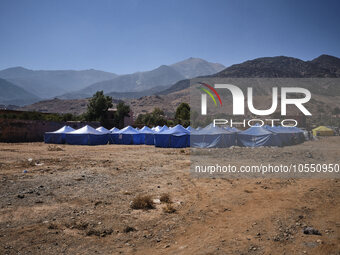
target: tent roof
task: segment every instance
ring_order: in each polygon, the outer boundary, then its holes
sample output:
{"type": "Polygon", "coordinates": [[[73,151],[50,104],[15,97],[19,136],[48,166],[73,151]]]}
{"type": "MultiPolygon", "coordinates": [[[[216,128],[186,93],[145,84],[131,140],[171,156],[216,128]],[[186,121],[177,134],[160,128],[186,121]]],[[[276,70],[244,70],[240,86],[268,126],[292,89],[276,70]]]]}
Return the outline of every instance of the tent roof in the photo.
{"type": "Polygon", "coordinates": [[[115,127],[114,126],[111,130],[110,128],[111,133],[115,133],[121,130],[115,127]]]}
{"type": "Polygon", "coordinates": [[[74,131],[76,129],[73,129],[73,128],[69,126],[65,126],[53,132],[48,132],[51,133],[66,133],[74,131]]]}
{"type": "Polygon", "coordinates": [[[101,132],[104,133],[109,133],[111,132],[107,129],[101,126],[102,127],[97,128],[96,130],[101,132]]]}
{"type": "MultiPolygon", "coordinates": [[[[167,130],[169,130],[169,128],[165,125],[159,129],[158,132],[163,132],[167,130]]],[[[157,131],[157,130],[156,129],[156,131],[157,131]]]]}
{"type": "Polygon", "coordinates": [[[83,127],[74,131],[70,132],[70,134],[87,134],[102,135],[103,133],[99,131],[88,125],[87,125],[83,127]]]}
{"type": "Polygon", "coordinates": [[[160,131],[162,127],[158,126],[157,126],[153,128],[154,131],[159,132],[160,131]]]}
{"type": "Polygon", "coordinates": [[[267,135],[272,134],[272,132],[268,130],[264,127],[258,126],[253,126],[244,131],[240,132],[240,134],[251,135],[256,136],[267,135]]]}
{"type": "Polygon", "coordinates": [[[211,125],[209,125],[204,128],[197,131],[195,133],[203,135],[207,135],[222,134],[230,134],[233,133],[228,130],[227,129],[216,126],[214,127],[211,125]]]}
{"type": "Polygon", "coordinates": [[[334,130],[325,126],[320,126],[312,130],[315,131],[332,131],[334,130]]]}
{"type": "Polygon", "coordinates": [[[153,130],[146,126],[143,127],[143,128],[139,130],[139,133],[150,134],[156,133],[153,131],[153,130]]]}
{"type": "Polygon", "coordinates": [[[176,135],[178,136],[183,135],[190,134],[190,132],[184,128],[184,127],[179,124],[177,125],[171,129],[169,129],[162,131],[158,132],[161,134],[165,134],[176,135]]]}
{"type": "Polygon", "coordinates": [[[137,130],[130,126],[128,126],[124,128],[117,132],[117,133],[122,134],[139,134],[139,132],[137,130]]]}
{"type": "Polygon", "coordinates": [[[236,132],[240,132],[240,130],[234,127],[231,127],[227,126],[223,128],[227,130],[227,131],[235,133],[236,132]]]}

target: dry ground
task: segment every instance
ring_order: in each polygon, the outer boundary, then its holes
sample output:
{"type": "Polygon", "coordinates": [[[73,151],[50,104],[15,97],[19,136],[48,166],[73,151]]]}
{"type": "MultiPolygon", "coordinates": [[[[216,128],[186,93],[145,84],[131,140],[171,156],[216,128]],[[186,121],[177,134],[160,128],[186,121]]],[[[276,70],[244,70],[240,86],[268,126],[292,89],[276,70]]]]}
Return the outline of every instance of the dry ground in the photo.
{"type": "MultiPolygon", "coordinates": [[[[61,146],[55,147],[40,143],[28,143],[24,144],[0,144],[0,254],[205,254],[340,254],[340,179],[195,179],[190,177],[189,170],[190,160],[189,149],[162,149],[149,146],[122,146],[112,145],[91,147],[83,146],[61,146]],[[131,201],[140,194],[147,194],[158,200],[163,193],[169,193],[172,199],[171,206],[176,212],[162,210],[167,205],[156,200],[155,210],[133,210],[130,206],[131,201]],[[320,231],[322,235],[305,235],[302,230],[306,226],[310,226],[320,231]]],[[[340,148],[340,137],[332,137],[291,147],[247,150],[232,154],[235,161],[265,163],[267,158],[272,160],[271,153],[279,160],[281,156],[288,160],[304,162],[310,158],[311,153],[315,159],[331,160],[339,164],[340,148]]]]}

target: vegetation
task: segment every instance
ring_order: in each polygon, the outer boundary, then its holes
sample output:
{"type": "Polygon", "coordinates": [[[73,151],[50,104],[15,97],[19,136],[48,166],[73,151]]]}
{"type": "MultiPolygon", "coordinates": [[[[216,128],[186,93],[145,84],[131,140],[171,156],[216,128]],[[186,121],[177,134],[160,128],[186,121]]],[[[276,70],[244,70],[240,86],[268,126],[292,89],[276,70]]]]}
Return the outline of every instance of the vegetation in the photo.
{"type": "Polygon", "coordinates": [[[160,201],[163,203],[172,203],[171,196],[167,193],[163,193],[160,197],[160,201]]]}
{"type": "Polygon", "coordinates": [[[103,91],[97,91],[90,100],[87,106],[87,111],[84,116],[87,121],[100,121],[102,124],[105,120],[108,109],[112,107],[113,106],[112,101],[112,97],[104,95],[103,91]]]}
{"type": "Polygon", "coordinates": [[[136,125],[159,126],[168,125],[168,122],[164,115],[164,111],[158,108],[155,108],[152,113],[140,114],[138,116],[135,122],[136,125]]]}
{"type": "Polygon", "coordinates": [[[163,212],[165,213],[172,214],[170,213],[175,213],[176,211],[175,207],[172,205],[168,203],[164,208],[163,206],[163,212]]]}
{"type": "Polygon", "coordinates": [[[137,195],[139,196],[135,197],[131,204],[131,208],[134,209],[141,209],[146,210],[155,208],[154,207],[153,201],[151,197],[152,196],[146,195],[137,195]]]}
{"type": "Polygon", "coordinates": [[[185,103],[181,103],[177,108],[176,110],[175,117],[175,122],[176,124],[180,124],[185,127],[189,126],[190,124],[190,108],[189,104],[185,103]]]}
{"type": "Polygon", "coordinates": [[[117,104],[117,111],[115,112],[114,121],[114,126],[121,128],[124,126],[124,118],[125,116],[130,117],[130,106],[125,104],[124,102],[121,102],[117,104]]]}
{"type": "Polygon", "coordinates": [[[150,127],[153,126],[161,126],[165,125],[172,126],[178,124],[180,124],[186,127],[190,125],[190,106],[186,103],[182,103],[176,108],[175,119],[173,120],[167,119],[164,113],[164,111],[159,108],[154,108],[154,110],[150,113],[143,114],[139,114],[135,122],[136,125],[145,125],[150,127]]]}

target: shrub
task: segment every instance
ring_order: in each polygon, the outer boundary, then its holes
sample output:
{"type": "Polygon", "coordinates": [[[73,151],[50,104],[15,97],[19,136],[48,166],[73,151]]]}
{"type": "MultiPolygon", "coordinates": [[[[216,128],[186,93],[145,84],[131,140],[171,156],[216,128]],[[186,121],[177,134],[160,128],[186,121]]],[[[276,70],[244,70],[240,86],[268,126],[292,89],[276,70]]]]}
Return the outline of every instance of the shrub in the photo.
{"type": "Polygon", "coordinates": [[[163,206],[163,212],[165,213],[169,213],[169,214],[177,212],[176,211],[176,210],[172,205],[168,203],[164,208],[163,206]]]}
{"type": "Polygon", "coordinates": [[[131,207],[133,209],[141,209],[146,210],[155,208],[154,207],[154,206],[151,196],[147,195],[140,195],[136,197],[132,200],[131,207]]]}
{"type": "Polygon", "coordinates": [[[160,198],[160,201],[164,203],[172,203],[170,195],[167,193],[163,193],[160,198]]]}

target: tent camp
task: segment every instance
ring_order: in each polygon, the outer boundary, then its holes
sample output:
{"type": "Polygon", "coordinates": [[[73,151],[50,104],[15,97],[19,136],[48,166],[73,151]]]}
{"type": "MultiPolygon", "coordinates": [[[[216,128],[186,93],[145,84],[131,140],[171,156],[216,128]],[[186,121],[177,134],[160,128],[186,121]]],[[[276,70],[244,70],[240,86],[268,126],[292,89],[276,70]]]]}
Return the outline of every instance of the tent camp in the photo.
{"type": "Polygon", "coordinates": [[[164,131],[161,131],[157,133],[155,133],[155,146],[157,147],[172,148],[181,148],[186,147],[189,145],[190,141],[190,132],[180,125],[177,125],[171,129],[164,129],[164,131]]]}
{"type": "Polygon", "coordinates": [[[46,132],[44,135],[44,141],[45,143],[54,144],[63,144],[65,143],[65,139],[66,133],[74,131],[74,129],[68,126],[65,126],[54,132],[46,132]]]}
{"type": "Polygon", "coordinates": [[[144,144],[149,145],[154,145],[154,135],[155,131],[154,131],[148,127],[146,126],[143,127],[143,128],[139,130],[140,135],[141,133],[141,138],[143,142],[144,140],[144,144]]]}
{"type": "Polygon", "coordinates": [[[237,141],[236,132],[231,132],[225,129],[226,128],[216,127],[218,126],[214,127],[212,125],[208,125],[208,126],[200,130],[192,131],[190,137],[190,145],[191,147],[200,148],[225,148],[236,145],[237,141]]]}
{"type": "Polygon", "coordinates": [[[65,141],[67,144],[76,145],[103,145],[108,143],[108,134],[105,134],[95,129],[90,126],[87,125],[77,130],[67,133],[66,134],[65,141]]]}
{"type": "Polygon", "coordinates": [[[114,144],[123,144],[127,145],[132,144],[144,144],[144,142],[142,140],[142,135],[136,130],[132,127],[130,126],[128,126],[115,133],[112,133],[111,136],[114,144]]]}
{"type": "Polygon", "coordinates": [[[320,126],[312,130],[313,134],[313,136],[333,136],[334,134],[334,133],[333,129],[329,128],[325,126],[320,126]]]}
{"type": "Polygon", "coordinates": [[[250,147],[271,146],[282,146],[282,144],[281,140],[277,134],[272,132],[268,130],[264,127],[258,126],[253,126],[244,131],[238,133],[237,135],[238,145],[241,146],[250,147]]]}

